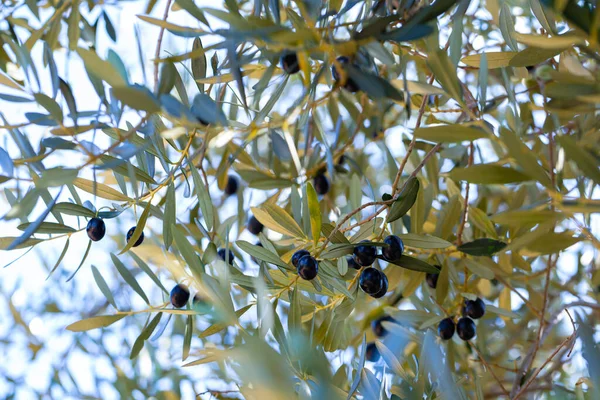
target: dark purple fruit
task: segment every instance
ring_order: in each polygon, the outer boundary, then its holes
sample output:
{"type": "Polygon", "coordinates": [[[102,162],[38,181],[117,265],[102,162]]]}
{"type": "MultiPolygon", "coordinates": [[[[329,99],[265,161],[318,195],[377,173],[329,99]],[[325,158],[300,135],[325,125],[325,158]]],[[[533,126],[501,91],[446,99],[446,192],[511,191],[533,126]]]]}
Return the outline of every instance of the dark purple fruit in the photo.
{"type": "Polygon", "coordinates": [[[375,298],[380,298],[384,296],[387,292],[388,288],[388,279],[384,272],[381,273],[382,277],[381,288],[378,292],[373,295],[371,296],[375,298]]]}
{"type": "Polygon", "coordinates": [[[255,235],[259,235],[263,230],[264,226],[263,225],[256,217],[252,216],[249,220],[247,228],[248,228],[249,232],[255,235]]]}
{"type": "Polygon", "coordinates": [[[442,320],[441,320],[438,326],[438,333],[442,340],[450,340],[454,334],[455,332],[455,324],[452,318],[446,318],[442,320]]]}
{"type": "Polygon", "coordinates": [[[299,72],[300,68],[297,55],[295,52],[285,52],[281,57],[280,61],[282,69],[288,74],[294,74],[299,72]]]}
{"type": "Polygon", "coordinates": [[[330,185],[328,180],[326,176],[322,174],[319,174],[314,177],[313,182],[314,187],[317,194],[320,195],[324,195],[328,193],[330,188],[330,185]]]}
{"type": "Polygon", "coordinates": [[[309,255],[306,255],[298,261],[297,270],[298,275],[303,279],[308,280],[312,280],[317,276],[318,270],[318,264],[317,260],[313,257],[309,255]]]}
{"type": "Polygon", "coordinates": [[[361,267],[352,256],[348,256],[350,257],[346,257],[346,258],[348,265],[349,268],[352,268],[360,271],[361,267]]]}
{"type": "Polygon", "coordinates": [[[305,256],[310,255],[310,252],[306,250],[302,249],[295,252],[292,257],[291,260],[294,267],[297,267],[300,259],[305,256]]]}
{"type": "Polygon", "coordinates": [[[105,235],[106,231],[106,227],[104,221],[100,218],[95,217],[90,219],[87,225],[86,231],[89,238],[93,241],[98,241],[102,239],[105,235]]]}
{"type": "Polygon", "coordinates": [[[183,284],[177,284],[171,291],[170,296],[170,300],[172,305],[177,308],[181,308],[185,306],[189,300],[190,294],[189,290],[187,286],[183,284]]]}
{"type": "Polygon", "coordinates": [[[373,296],[380,293],[382,289],[384,280],[382,272],[374,268],[365,268],[361,273],[359,280],[359,285],[363,291],[369,295],[373,296]]]}
{"type": "Polygon", "coordinates": [[[387,321],[393,322],[395,320],[390,316],[385,316],[371,322],[371,327],[374,333],[377,337],[381,337],[386,336],[389,332],[383,327],[382,322],[387,321]]]}
{"type": "MultiPolygon", "coordinates": [[[[433,289],[435,289],[437,286],[437,282],[439,277],[439,273],[426,273],[426,281],[429,287],[433,289]]],[[[439,270],[440,269],[442,268],[438,266],[439,270]]]]}
{"type": "Polygon", "coordinates": [[[474,338],[476,333],[476,328],[475,324],[473,320],[467,317],[459,318],[456,329],[458,335],[462,340],[466,341],[470,340],[474,338]]]}
{"type": "MultiPolygon", "coordinates": [[[[221,260],[226,261],[226,256],[227,252],[226,249],[222,248],[219,248],[217,252],[218,255],[221,260]]],[[[232,251],[230,250],[229,249],[228,264],[233,265],[233,262],[235,258],[232,251]]]]}
{"type": "MultiPolygon", "coordinates": [[[[360,245],[355,247],[353,252],[355,260],[360,266],[369,266],[373,264],[376,258],[377,254],[377,249],[375,246],[367,245],[360,245]]],[[[370,243],[369,241],[365,240],[360,243],[370,243]]]]}
{"type": "Polygon", "coordinates": [[[383,240],[387,245],[382,248],[382,254],[383,258],[387,261],[393,262],[398,261],[401,257],[404,250],[404,245],[402,240],[398,236],[394,235],[389,235],[383,240]]]}
{"type": "MultiPolygon", "coordinates": [[[[353,80],[346,73],[346,80],[343,86],[343,88],[353,93],[357,92],[359,89],[359,87],[355,81],[353,80]]],[[[341,80],[341,76],[337,69],[334,63],[331,68],[332,70],[332,76],[334,80],[338,82],[341,80]]],[[[345,56],[341,56],[337,58],[338,62],[344,69],[346,65],[350,64],[350,60],[345,56]]]]}
{"type": "Polygon", "coordinates": [[[227,183],[224,189],[225,195],[230,196],[236,193],[238,189],[239,184],[237,178],[233,176],[229,175],[228,178],[227,183]]]}
{"type": "Polygon", "coordinates": [[[380,357],[380,354],[378,349],[377,348],[375,343],[368,343],[365,352],[365,358],[366,360],[371,362],[375,362],[379,361],[380,357]]]}
{"type": "MultiPolygon", "coordinates": [[[[136,227],[134,226],[127,232],[126,237],[126,241],[129,242],[135,231],[136,227]]],[[[132,246],[132,247],[136,247],[143,243],[144,237],[144,233],[142,232],[140,236],[136,242],[132,246]]]]}
{"type": "Polygon", "coordinates": [[[484,302],[479,298],[475,300],[467,300],[463,308],[463,315],[469,317],[473,319],[478,319],[484,316],[486,310],[486,306],[484,302]]]}

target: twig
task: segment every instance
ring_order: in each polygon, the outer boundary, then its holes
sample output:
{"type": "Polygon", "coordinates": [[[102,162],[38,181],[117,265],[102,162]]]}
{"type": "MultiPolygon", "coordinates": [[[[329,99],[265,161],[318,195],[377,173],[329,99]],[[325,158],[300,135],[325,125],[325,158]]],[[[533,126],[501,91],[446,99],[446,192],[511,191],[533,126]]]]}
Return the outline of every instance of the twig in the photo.
{"type": "MultiPolygon", "coordinates": [[[[464,229],[468,215],[468,211],[469,203],[468,205],[469,197],[470,186],[469,182],[466,182],[466,190],[463,207],[464,209],[462,216],[461,222],[458,229],[457,234],[457,246],[460,246],[462,243],[462,237],[464,229]]],[[[472,141],[469,146],[469,150],[468,167],[469,167],[473,164],[474,152],[474,145],[472,141]]]]}
{"type": "Polygon", "coordinates": [[[563,347],[569,342],[575,338],[576,332],[573,332],[570,336],[565,339],[560,345],[546,360],[535,372],[521,389],[511,400],[517,400],[526,390],[545,367],[563,347]]]}
{"type": "MultiPolygon", "coordinates": [[[[161,26],[159,33],[155,54],[154,65],[154,85],[156,91],[158,87],[159,67],[159,59],[162,42],[164,34],[165,28],[161,26]]],[[[166,21],[167,20],[172,0],[167,0],[167,2],[163,16],[162,21],[166,21]]]]}
{"type": "Polygon", "coordinates": [[[495,373],[492,368],[487,362],[482,355],[476,346],[470,341],[468,342],[471,346],[476,352],[479,358],[486,368],[492,375],[494,379],[495,379],[503,393],[507,396],[509,396],[509,393],[504,386],[501,381],[495,373]]]}
{"type": "MultiPolygon", "coordinates": [[[[402,174],[410,156],[414,148],[416,141],[416,136],[413,134],[411,141],[407,150],[407,152],[403,159],[399,168],[392,186],[392,196],[396,193],[398,186],[400,178],[402,174]]],[[[428,98],[428,95],[424,95],[420,106],[419,111],[415,125],[415,130],[419,128],[421,124],[422,118],[424,114],[428,98]]],[[[432,74],[428,80],[428,84],[432,84],[434,80],[434,75],[432,74]]]]}

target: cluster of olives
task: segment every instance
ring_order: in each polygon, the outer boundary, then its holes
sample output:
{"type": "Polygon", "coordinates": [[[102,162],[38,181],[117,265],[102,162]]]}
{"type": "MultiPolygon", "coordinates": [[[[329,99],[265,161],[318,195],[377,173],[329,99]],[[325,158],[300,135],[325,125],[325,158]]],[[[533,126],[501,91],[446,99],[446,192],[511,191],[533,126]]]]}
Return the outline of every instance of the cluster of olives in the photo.
{"type": "MultiPolygon", "coordinates": [[[[368,241],[363,241],[364,244],[355,247],[352,258],[348,259],[349,265],[356,269],[363,267],[368,267],[363,270],[359,278],[359,286],[365,293],[375,298],[381,298],[387,293],[388,287],[388,280],[386,275],[380,270],[370,267],[378,257],[377,251],[377,247],[370,245],[368,241]]],[[[384,243],[388,246],[383,247],[381,253],[381,258],[386,261],[391,262],[398,262],[402,255],[404,250],[404,243],[397,235],[389,235],[384,239],[384,243]]]]}
{"type": "Polygon", "coordinates": [[[476,327],[473,319],[478,319],[484,316],[486,307],[484,302],[479,297],[475,300],[466,300],[462,308],[462,316],[455,325],[453,317],[446,318],[441,321],[438,326],[438,335],[444,340],[450,340],[456,332],[461,340],[468,341],[474,338],[476,334],[476,327]]]}
{"type": "MultiPolygon", "coordinates": [[[[105,223],[103,219],[98,217],[94,217],[89,220],[86,229],[87,234],[90,240],[96,242],[102,240],[106,233],[106,227],[105,223]]],[[[131,227],[126,235],[126,241],[129,242],[135,231],[136,226],[131,227]]],[[[142,244],[144,237],[143,231],[140,236],[132,246],[132,247],[136,247],[142,244]]]]}
{"type": "MultiPolygon", "coordinates": [[[[300,70],[297,54],[291,51],[285,51],[280,59],[281,68],[288,74],[297,74],[300,70]]],[[[360,89],[359,85],[351,78],[346,73],[346,78],[342,86],[346,90],[353,93],[358,92],[360,89]]],[[[356,64],[352,63],[348,57],[345,56],[341,56],[336,59],[337,64],[344,68],[349,65],[355,68],[359,68],[356,64]]],[[[340,82],[341,76],[334,63],[331,68],[333,78],[336,82],[340,82]]]]}

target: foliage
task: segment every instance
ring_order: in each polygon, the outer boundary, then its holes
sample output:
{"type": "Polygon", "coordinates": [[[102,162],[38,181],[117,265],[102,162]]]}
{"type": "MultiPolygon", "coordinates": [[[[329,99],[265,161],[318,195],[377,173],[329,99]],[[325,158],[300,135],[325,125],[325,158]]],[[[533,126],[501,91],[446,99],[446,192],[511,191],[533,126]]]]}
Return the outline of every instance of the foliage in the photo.
{"type": "MultiPolygon", "coordinates": [[[[91,357],[108,357],[115,374],[109,381],[122,396],[177,398],[188,381],[197,394],[234,398],[412,399],[431,398],[523,398],[533,393],[551,398],[597,398],[600,371],[594,335],[598,273],[600,156],[598,10],[594,2],[522,0],[454,1],[226,1],[222,4],[198,4],[189,0],[148,1],[134,23],[155,34],[124,37],[113,20],[125,4],[74,0],[22,1],[3,0],[0,10],[0,129],[5,143],[0,150],[3,225],[16,232],[0,239],[6,257],[39,249],[45,261],[56,247],[59,254],[48,267],[49,283],[68,290],[89,271],[94,283],[86,297],[94,306],[88,307],[71,291],[71,308],[60,309],[48,294],[43,312],[75,317],[64,324],[76,347],[91,357]],[[401,259],[374,262],[389,280],[388,293],[377,300],[359,290],[359,272],[347,260],[361,241],[380,248],[389,234],[399,235],[405,246],[401,259]],[[436,330],[441,319],[460,315],[463,302],[480,297],[488,304],[474,340],[441,341],[436,330]],[[290,258],[299,249],[307,249],[319,262],[317,279],[300,280],[290,258]],[[93,216],[104,219],[110,239],[73,246],[93,216]],[[182,282],[198,297],[179,310],[169,304],[169,289],[182,282]],[[144,379],[141,358],[152,361],[155,376],[169,379],[167,386],[144,379]],[[380,323],[390,334],[377,338],[369,326],[384,314],[394,318],[380,323]],[[266,228],[256,238],[246,228],[252,216],[266,228]],[[366,350],[373,341],[382,360],[374,364],[366,350]],[[112,349],[102,342],[107,334],[125,345],[112,349]],[[61,272],[61,263],[78,256],[75,269],[61,272]],[[211,377],[207,384],[191,378],[196,369],[211,377]],[[295,53],[296,71],[279,59],[295,53]],[[435,289],[426,284],[426,274],[439,274],[435,289]],[[136,366],[126,374],[121,368],[124,357],[136,366]],[[161,356],[168,334],[176,344],[161,356]],[[579,306],[577,324],[565,310],[579,306]],[[152,48],[152,61],[143,57],[146,48],[152,48]],[[163,38],[175,43],[167,52],[163,38]]],[[[44,393],[75,394],[54,366],[54,377],[44,393]]],[[[27,326],[8,292],[5,297],[15,326],[27,326]]],[[[3,273],[29,268],[19,257],[3,273]]],[[[31,338],[32,359],[45,344],[31,338]]],[[[10,377],[14,394],[24,382],[10,377]]]]}

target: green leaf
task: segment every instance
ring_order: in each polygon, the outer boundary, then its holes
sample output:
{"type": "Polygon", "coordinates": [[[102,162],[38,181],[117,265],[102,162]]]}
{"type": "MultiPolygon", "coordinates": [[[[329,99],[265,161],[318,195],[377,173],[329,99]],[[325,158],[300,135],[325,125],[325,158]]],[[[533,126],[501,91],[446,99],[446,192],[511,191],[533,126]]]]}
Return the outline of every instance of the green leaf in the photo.
{"type": "Polygon", "coordinates": [[[208,191],[202,180],[198,171],[195,167],[191,167],[191,173],[194,183],[195,190],[197,195],[200,207],[206,226],[209,231],[213,228],[214,217],[214,213],[213,204],[208,191]]]}
{"type": "Polygon", "coordinates": [[[401,238],[405,246],[424,249],[443,249],[452,246],[452,243],[437,237],[433,236],[425,235],[421,235],[409,233],[410,234],[402,234],[396,235],[401,238]]]}
{"type": "Polygon", "coordinates": [[[20,245],[26,243],[30,237],[39,227],[43,222],[43,221],[48,215],[51,211],[61,194],[62,190],[48,203],[47,207],[34,222],[28,225],[25,229],[22,235],[14,240],[11,244],[6,247],[6,250],[11,250],[21,248],[20,245]]]}
{"type": "Polygon", "coordinates": [[[497,165],[489,164],[478,164],[470,167],[462,168],[454,168],[449,174],[452,179],[456,181],[464,181],[476,184],[504,184],[517,183],[532,180],[532,178],[514,169],[497,165]]]}
{"type": "Polygon", "coordinates": [[[275,204],[264,203],[261,208],[252,207],[251,209],[254,216],[266,227],[282,234],[297,238],[306,238],[306,236],[302,230],[296,222],[285,210],[275,204]]]}
{"type": "Polygon", "coordinates": [[[471,242],[465,243],[457,247],[458,250],[464,253],[475,256],[490,256],[506,247],[506,243],[497,240],[486,238],[480,238],[482,239],[477,239],[471,242]]]}
{"type": "Polygon", "coordinates": [[[295,334],[301,332],[302,327],[301,320],[300,295],[299,291],[297,288],[291,292],[290,307],[288,322],[288,330],[291,334],[295,334]]]}
{"type": "MultiPolygon", "coordinates": [[[[203,54],[197,57],[191,59],[191,67],[192,75],[197,85],[200,92],[204,92],[204,84],[197,81],[206,77],[207,65],[206,56],[207,55],[203,54]]],[[[192,52],[203,48],[200,38],[195,38],[192,47],[192,52]]]]}
{"type": "Polygon", "coordinates": [[[120,315],[108,315],[98,316],[78,321],[67,326],[66,329],[73,332],[79,332],[86,331],[94,329],[106,327],[122,319],[127,315],[122,314],[120,315]]]}
{"type": "Polygon", "coordinates": [[[62,261],[68,250],[70,242],[70,237],[67,237],[67,239],[64,246],[62,251],[58,259],[53,267],[50,272],[46,280],[50,277],[52,273],[56,270],[62,261]]]}
{"type": "Polygon", "coordinates": [[[499,19],[502,36],[509,47],[514,51],[518,51],[518,47],[517,42],[515,38],[515,22],[512,15],[509,5],[506,3],[502,3],[499,19]]]}
{"type": "Polygon", "coordinates": [[[87,217],[92,218],[96,216],[94,212],[87,208],[77,204],[65,202],[61,202],[56,204],[53,209],[53,211],[69,215],[87,217]]]}
{"type": "Polygon", "coordinates": [[[314,245],[317,246],[319,241],[321,231],[322,223],[320,206],[317,194],[314,188],[310,182],[308,182],[306,188],[308,207],[310,215],[310,222],[314,245]]]}
{"type": "Polygon", "coordinates": [[[136,110],[142,110],[150,113],[154,113],[160,111],[160,106],[158,102],[147,89],[135,86],[121,86],[112,88],[114,96],[124,104],[136,110]]]}
{"type": "MultiPolygon", "coordinates": [[[[111,258],[115,266],[120,274],[128,285],[148,304],[150,304],[148,299],[143,290],[133,275],[117,257],[117,256],[111,253],[111,258]]],[[[131,243],[136,241],[130,240],[131,243]]]]}
{"type": "Polygon", "coordinates": [[[517,227],[521,227],[527,225],[534,225],[549,221],[559,221],[569,216],[565,213],[561,213],[550,210],[516,210],[512,211],[508,211],[498,214],[496,214],[490,217],[491,220],[501,225],[505,225],[517,227]]]}
{"type": "Polygon", "coordinates": [[[558,233],[550,232],[545,235],[534,240],[526,245],[527,250],[543,255],[548,254],[558,253],[581,241],[583,238],[574,236],[569,232],[562,232],[558,233]]]}
{"type": "Polygon", "coordinates": [[[36,186],[39,188],[57,187],[72,183],[75,178],[77,177],[78,171],[77,169],[70,169],[58,167],[45,170],[42,174],[39,182],[36,186]]]}
{"type": "MultiPolygon", "coordinates": [[[[350,243],[343,233],[338,230],[330,239],[331,243],[342,244],[348,244],[350,243]]],[[[322,232],[325,237],[330,237],[336,227],[333,224],[329,223],[323,223],[321,228],[322,232]]]]}
{"type": "Polygon", "coordinates": [[[478,68],[482,68],[483,54],[485,54],[485,58],[487,62],[487,68],[492,69],[508,67],[511,60],[519,53],[516,52],[509,51],[505,52],[488,52],[480,54],[471,55],[464,57],[460,61],[469,66],[478,68]]]}
{"type": "Polygon", "coordinates": [[[187,318],[184,339],[183,343],[182,356],[182,361],[184,361],[188,358],[191,346],[191,343],[194,326],[194,317],[190,314],[187,318]]]}
{"type": "Polygon", "coordinates": [[[427,64],[433,73],[435,77],[447,94],[462,105],[463,103],[462,89],[456,73],[456,69],[446,53],[442,50],[437,50],[437,51],[430,53],[427,59],[427,64]]]}
{"type": "Polygon", "coordinates": [[[165,249],[168,250],[172,243],[173,239],[171,229],[172,225],[166,221],[176,221],[176,202],[175,189],[172,182],[168,185],[165,199],[165,208],[163,221],[163,240],[165,245],[165,249]]]}
{"type": "Polygon", "coordinates": [[[543,167],[539,164],[537,159],[531,149],[522,142],[513,131],[505,128],[500,128],[500,137],[503,142],[507,146],[509,155],[515,159],[517,163],[527,174],[536,179],[539,183],[548,188],[551,188],[552,184],[549,175],[543,167]]]}
{"type": "Polygon", "coordinates": [[[399,260],[394,262],[390,262],[390,263],[401,267],[407,269],[415,271],[430,273],[440,273],[439,269],[422,260],[407,255],[403,255],[399,260]]]}
{"type": "Polygon", "coordinates": [[[279,266],[285,269],[292,270],[290,266],[281,260],[279,256],[275,254],[266,248],[260,246],[254,245],[245,241],[239,240],[235,243],[241,250],[250,255],[258,259],[266,262],[272,264],[279,266]]]}
{"type": "Polygon", "coordinates": [[[446,267],[442,267],[439,273],[435,290],[436,296],[436,301],[442,305],[448,294],[450,286],[450,275],[449,271],[450,269],[447,265],[446,267]]]}
{"type": "Polygon", "coordinates": [[[484,232],[489,236],[495,239],[498,235],[495,228],[493,224],[485,212],[480,209],[476,207],[470,207],[468,211],[468,219],[471,223],[484,232]]]}
{"type": "Polygon", "coordinates": [[[82,190],[89,193],[108,200],[125,201],[131,201],[133,200],[118,191],[107,185],[82,178],[74,178],[73,185],[82,190]]]}
{"type": "Polygon", "coordinates": [[[80,30],[79,25],[81,17],[80,15],[79,6],[80,0],[76,0],[71,7],[71,13],[68,19],[68,32],[69,46],[69,50],[73,51],[76,50],[80,35],[80,30]]]}
{"type": "Polygon", "coordinates": [[[165,294],[169,294],[169,291],[164,287],[162,283],[158,278],[152,271],[148,265],[136,254],[132,251],[130,250],[128,254],[135,260],[139,267],[141,269],[153,280],[156,285],[162,289],[165,294]]]}
{"type": "Polygon", "coordinates": [[[94,279],[97,285],[102,293],[106,298],[109,303],[116,309],[118,309],[115,302],[111,292],[106,282],[96,267],[93,265],[91,266],[94,279]]]}
{"type": "MultiPolygon", "coordinates": [[[[200,338],[204,338],[220,332],[226,328],[228,324],[222,323],[215,323],[206,329],[197,336],[200,338]]],[[[243,307],[234,312],[238,319],[248,311],[254,304],[250,304],[243,307]]]]}
{"type": "Polygon", "coordinates": [[[549,59],[554,57],[562,52],[565,49],[545,49],[533,47],[528,47],[521,51],[516,54],[509,62],[509,66],[514,67],[523,67],[534,66],[544,62],[549,59]]]}
{"type": "MultiPolygon", "coordinates": [[[[29,247],[34,246],[39,243],[45,241],[45,239],[41,239],[29,238],[12,249],[12,250],[21,249],[29,247]]],[[[9,245],[15,241],[18,237],[0,237],[0,250],[8,250],[9,245]]]]}
{"type": "Polygon", "coordinates": [[[455,124],[453,125],[443,125],[416,129],[413,134],[419,139],[435,142],[450,143],[459,143],[465,141],[472,141],[483,138],[488,138],[489,136],[484,130],[468,125],[455,124]]]}
{"type": "Polygon", "coordinates": [[[147,173],[141,169],[126,161],[122,159],[110,156],[105,154],[100,157],[100,159],[103,163],[102,167],[106,167],[123,176],[129,178],[133,183],[133,179],[131,178],[130,171],[133,171],[134,178],[139,180],[145,183],[152,184],[157,184],[157,182],[147,173]]]}
{"type": "Polygon", "coordinates": [[[187,263],[194,274],[201,277],[204,272],[204,266],[202,262],[183,232],[179,229],[177,225],[173,224],[171,227],[171,229],[176,246],[179,251],[184,259],[187,263]]]}
{"type": "Polygon", "coordinates": [[[387,221],[389,223],[395,221],[405,215],[409,211],[416,201],[418,192],[420,187],[420,183],[416,177],[412,177],[406,182],[402,191],[398,196],[394,203],[391,205],[387,221]]]}
{"type": "MultiPolygon", "coordinates": [[[[55,234],[76,232],[77,231],[73,228],[62,224],[51,222],[42,222],[35,231],[35,233],[55,234]]],[[[26,230],[32,223],[25,223],[20,225],[16,228],[22,231],[26,230]]]]}
{"type": "Polygon", "coordinates": [[[146,225],[147,220],[150,213],[151,206],[151,202],[148,202],[137,223],[134,231],[131,237],[127,242],[125,246],[118,254],[120,255],[128,251],[138,240],[141,236],[146,225]]]}
{"type": "Polygon", "coordinates": [[[466,258],[463,261],[467,268],[474,274],[483,278],[490,280],[494,279],[495,276],[493,271],[490,268],[471,259],[466,258]]]}
{"type": "Polygon", "coordinates": [[[583,174],[594,181],[595,183],[600,185],[600,170],[598,160],[586,149],[575,141],[571,136],[557,136],[556,140],[564,150],[568,160],[574,161],[583,174]]]}
{"type": "Polygon", "coordinates": [[[35,93],[34,97],[38,104],[45,108],[50,114],[54,119],[57,123],[62,123],[64,118],[62,110],[59,104],[53,99],[42,93],[35,93]]]}
{"type": "Polygon", "coordinates": [[[77,52],[84,62],[86,69],[96,77],[105,81],[110,85],[114,87],[125,86],[126,84],[122,77],[112,64],[107,61],[101,59],[94,51],[78,48],[77,52]]]}
{"type": "Polygon", "coordinates": [[[142,331],[139,336],[136,340],[132,348],[130,355],[130,359],[133,359],[137,357],[142,349],[145,341],[148,340],[158,325],[162,317],[163,313],[159,312],[142,331]]]}

